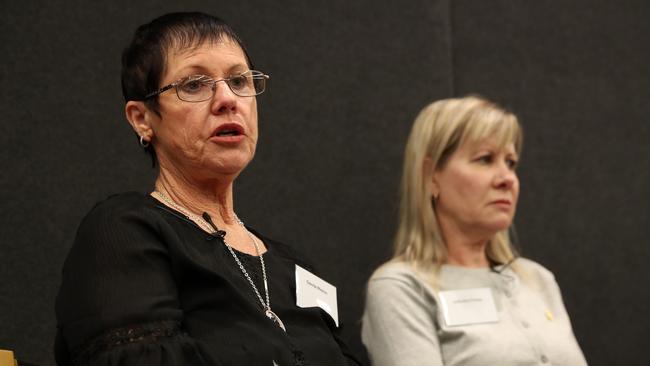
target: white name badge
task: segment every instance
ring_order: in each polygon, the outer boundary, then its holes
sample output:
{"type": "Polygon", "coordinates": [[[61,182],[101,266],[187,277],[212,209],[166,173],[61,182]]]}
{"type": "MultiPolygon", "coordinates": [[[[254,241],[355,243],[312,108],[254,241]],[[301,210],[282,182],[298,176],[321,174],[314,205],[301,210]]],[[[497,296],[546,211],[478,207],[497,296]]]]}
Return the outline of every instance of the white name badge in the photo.
{"type": "Polygon", "coordinates": [[[440,303],[445,322],[449,326],[455,326],[484,323],[498,322],[498,316],[492,293],[490,288],[476,288],[463,290],[443,291],[439,292],[440,303]]]}
{"type": "Polygon", "coordinates": [[[338,328],[338,319],[337,296],[336,287],[328,283],[300,266],[296,265],[295,273],[297,306],[302,308],[313,307],[319,307],[330,315],[338,328]]]}

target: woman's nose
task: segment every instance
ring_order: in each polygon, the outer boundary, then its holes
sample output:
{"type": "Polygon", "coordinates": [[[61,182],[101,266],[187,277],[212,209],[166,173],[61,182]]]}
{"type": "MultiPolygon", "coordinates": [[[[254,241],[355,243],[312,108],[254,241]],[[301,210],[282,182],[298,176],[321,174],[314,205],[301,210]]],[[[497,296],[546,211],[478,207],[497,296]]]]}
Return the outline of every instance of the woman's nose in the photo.
{"type": "Polygon", "coordinates": [[[235,109],[238,96],[234,94],[226,82],[219,82],[214,85],[215,91],[211,103],[212,103],[211,107],[213,112],[218,114],[227,112],[235,109]]]}
{"type": "Polygon", "coordinates": [[[499,168],[496,174],[495,182],[498,187],[503,188],[510,188],[514,185],[518,178],[515,171],[511,167],[504,163],[499,168]]]}

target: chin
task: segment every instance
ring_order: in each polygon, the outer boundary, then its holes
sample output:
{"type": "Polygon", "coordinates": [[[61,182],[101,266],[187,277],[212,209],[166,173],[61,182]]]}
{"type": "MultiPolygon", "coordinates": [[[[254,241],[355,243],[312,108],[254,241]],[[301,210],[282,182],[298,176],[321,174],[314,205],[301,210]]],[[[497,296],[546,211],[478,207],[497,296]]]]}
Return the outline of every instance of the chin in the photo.
{"type": "Polygon", "coordinates": [[[495,234],[501,231],[506,230],[510,227],[512,223],[512,219],[508,217],[508,219],[499,220],[491,222],[488,226],[495,234]]]}
{"type": "Polygon", "coordinates": [[[237,176],[246,168],[247,164],[239,165],[230,164],[228,165],[222,165],[218,167],[212,169],[210,170],[219,174],[217,175],[226,176],[237,176]]]}
{"type": "Polygon", "coordinates": [[[215,171],[219,172],[223,174],[238,174],[242,172],[248,165],[252,160],[253,157],[252,154],[234,154],[227,156],[221,156],[215,161],[211,162],[209,168],[211,171],[215,171]]]}

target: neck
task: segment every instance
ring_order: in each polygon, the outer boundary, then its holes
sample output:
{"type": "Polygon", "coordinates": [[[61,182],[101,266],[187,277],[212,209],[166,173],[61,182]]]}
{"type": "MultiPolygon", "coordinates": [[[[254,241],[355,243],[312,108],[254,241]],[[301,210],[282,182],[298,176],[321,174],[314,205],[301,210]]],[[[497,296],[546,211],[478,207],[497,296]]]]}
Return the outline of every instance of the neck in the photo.
{"type": "Polygon", "coordinates": [[[198,218],[190,218],[203,230],[209,233],[214,232],[214,227],[202,218],[203,213],[208,213],[213,225],[219,230],[225,231],[225,240],[228,246],[247,254],[257,256],[266,252],[266,248],[261,240],[253,235],[244,227],[240,223],[234,211],[233,202],[233,183],[235,176],[229,176],[206,179],[190,179],[188,175],[179,174],[178,170],[168,170],[161,164],[161,169],[155,184],[155,190],[159,192],[164,196],[162,201],[167,201],[164,197],[168,198],[173,204],[164,203],[172,208],[176,205],[182,207],[188,213],[192,214],[198,218]]]}
{"type": "Polygon", "coordinates": [[[448,253],[447,263],[460,266],[478,268],[489,267],[489,262],[486,253],[486,249],[487,241],[477,242],[473,243],[469,242],[462,243],[446,240],[448,253]]]}
{"type": "Polygon", "coordinates": [[[160,172],[155,183],[155,190],[159,191],[181,206],[200,217],[205,211],[209,214],[214,222],[218,225],[225,226],[236,225],[237,223],[233,205],[233,179],[210,179],[202,180],[190,179],[185,175],[173,173],[161,167],[160,172]]]}
{"type": "Polygon", "coordinates": [[[487,245],[489,241],[489,236],[485,235],[479,235],[468,230],[462,229],[455,225],[439,220],[443,236],[447,249],[448,254],[446,263],[461,266],[478,268],[490,266],[486,251],[487,245]]]}

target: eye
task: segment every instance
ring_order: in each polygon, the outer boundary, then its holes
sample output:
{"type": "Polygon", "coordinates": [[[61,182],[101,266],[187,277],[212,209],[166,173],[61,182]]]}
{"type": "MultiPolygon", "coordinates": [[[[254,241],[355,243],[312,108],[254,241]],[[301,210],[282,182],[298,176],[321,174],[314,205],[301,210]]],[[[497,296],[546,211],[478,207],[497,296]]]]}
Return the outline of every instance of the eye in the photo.
{"type": "Polygon", "coordinates": [[[493,156],[490,154],[486,154],[482,155],[477,158],[476,159],[477,162],[485,164],[489,164],[493,162],[493,156]]]}
{"type": "Polygon", "coordinates": [[[249,79],[250,79],[249,75],[241,74],[242,75],[238,75],[232,76],[228,78],[228,82],[231,88],[235,90],[241,90],[245,89],[249,86],[250,82],[249,79]]]}
{"type": "Polygon", "coordinates": [[[518,160],[516,159],[509,158],[505,160],[508,167],[512,170],[515,170],[518,165],[518,160]]]}
{"type": "Polygon", "coordinates": [[[199,76],[195,77],[190,77],[186,80],[182,82],[178,86],[183,93],[190,94],[197,94],[210,88],[212,84],[208,78],[204,76],[199,76]]]}
{"type": "Polygon", "coordinates": [[[244,87],[246,83],[245,77],[243,76],[235,76],[230,78],[230,85],[235,88],[239,89],[244,87]]]}

